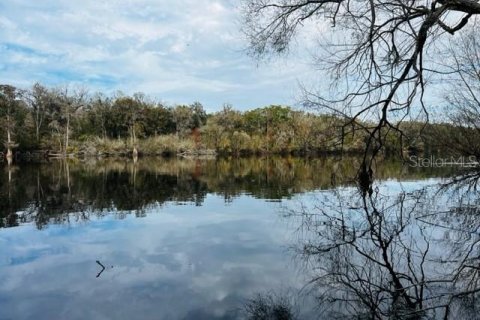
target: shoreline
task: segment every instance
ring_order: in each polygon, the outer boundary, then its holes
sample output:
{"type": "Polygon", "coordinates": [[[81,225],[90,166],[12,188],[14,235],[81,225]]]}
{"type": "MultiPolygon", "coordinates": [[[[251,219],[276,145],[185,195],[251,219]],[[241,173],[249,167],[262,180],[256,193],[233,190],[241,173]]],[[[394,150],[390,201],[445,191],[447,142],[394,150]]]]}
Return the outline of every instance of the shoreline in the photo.
{"type": "MultiPolygon", "coordinates": [[[[105,158],[206,158],[210,159],[236,157],[246,158],[251,157],[289,156],[296,157],[305,157],[344,156],[359,156],[364,154],[359,150],[348,150],[344,151],[338,150],[322,150],[300,151],[270,152],[256,152],[247,150],[240,152],[218,152],[214,150],[202,149],[193,151],[164,152],[142,152],[140,149],[137,157],[134,156],[132,151],[128,152],[99,152],[95,153],[79,152],[64,154],[61,152],[46,150],[27,151],[19,152],[21,151],[14,152],[12,159],[15,162],[32,162],[46,160],[69,159],[105,158]]],[[[7,161],[4,152],[0,152],[0,161],[3,162],[7,161]]]]}

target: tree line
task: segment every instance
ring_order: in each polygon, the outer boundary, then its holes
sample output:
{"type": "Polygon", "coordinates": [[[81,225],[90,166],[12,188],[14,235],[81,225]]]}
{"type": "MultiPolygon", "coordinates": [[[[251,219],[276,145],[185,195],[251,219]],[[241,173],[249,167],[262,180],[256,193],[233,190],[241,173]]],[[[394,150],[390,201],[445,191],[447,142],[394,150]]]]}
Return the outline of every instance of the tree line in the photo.
{"type": "MultiPolygon", "coordinates": [[[[184,105],[168,105],[151,99],[142,93],[127,95],[119,93],[110,96],[100,93],[89,94],[86,89],[50,88],[37,83],[28,89],[20,89],[10,85],[0,85],[0,135],[4,143],[4,156],[11,157],[15,154],[38,154],[63,157],[75,155],[128,155],[223,154],[307,154],[337,152],[363,152],[368,141],[368,135],[358,129],[368,124],[360,122],[350,124],[353,128],[349,134],[345,134],[345,120],[337,116],[321,114],[294,109],[288,106],[271,105],[246,111],[235,110],[231,105],[224,105],[220,111],[208,114],[200,102],[184,105]]],[[[430,124],[426,127],[424,123],[407,122],[401,123],[403,135],[389,134],[383,153],[388,155],[400,151],[404,153],[445,152],[477,155],[480,144],[474,139],[476,130],[457,123],[430,124]]]]}

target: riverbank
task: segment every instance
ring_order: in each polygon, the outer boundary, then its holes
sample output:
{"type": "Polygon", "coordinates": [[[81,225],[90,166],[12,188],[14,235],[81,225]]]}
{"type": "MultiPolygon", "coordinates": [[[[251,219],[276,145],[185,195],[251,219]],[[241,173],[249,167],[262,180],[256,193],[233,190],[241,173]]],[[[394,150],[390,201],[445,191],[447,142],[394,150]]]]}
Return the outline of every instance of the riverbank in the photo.
{"type": "MultiPolygon", "coordinates": [[[[326,146],[322,148],[301,149],[293,147],[281,149],[268,148],[268,146],[261,145],[255,148],[248,147],[240,148],[233,148],[227,147],[214,149],[202,142],[187,138],[180,138],[173,135],[167,135],[138,140],[136,144],[136,148],[140,157],[203,157],[256,156],[290,155],[297,156],[314,156],[337,155],[341,154],[358,155],[363,153],[362,148],[346,148],[342,150],[338,148],[330,148],[326,146]]],[[[74,158],[97,157],[133,157],[133,144],[129,141],[121,139],[108,139],[94,138],[83,141],[72,141],[67,151],[47,148],[40,150],[15,150],[13,159],[17,161],[31,161],[54,158],[74,158]]],[[[5,154],[0,152],[0,158],[5,159],[5,154]]]]}

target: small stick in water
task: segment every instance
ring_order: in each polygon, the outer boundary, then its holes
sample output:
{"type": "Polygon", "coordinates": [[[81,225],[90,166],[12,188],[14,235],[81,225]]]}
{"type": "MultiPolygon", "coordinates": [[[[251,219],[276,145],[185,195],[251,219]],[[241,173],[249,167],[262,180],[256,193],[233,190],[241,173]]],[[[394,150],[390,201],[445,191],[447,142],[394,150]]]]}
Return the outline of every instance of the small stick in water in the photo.
{"type": "Polygon", "coordinates": [[[96,263],[103,268],[102,269],[97,275],[96,278],[97,278],[102,274],[105,269],[105,267],[100,261],[96,260],[96,263]]]}

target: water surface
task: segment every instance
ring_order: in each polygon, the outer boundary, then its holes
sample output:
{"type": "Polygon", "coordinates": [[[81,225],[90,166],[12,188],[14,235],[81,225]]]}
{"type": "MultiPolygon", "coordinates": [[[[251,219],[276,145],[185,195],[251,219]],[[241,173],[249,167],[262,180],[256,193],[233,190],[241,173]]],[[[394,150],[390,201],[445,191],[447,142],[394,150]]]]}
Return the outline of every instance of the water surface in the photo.
{"type": "MultiPolygon", "coordinates": [[[[247,300],[262,292],[299,293],[311,277],[292,248],[298,243],[299,222],[284,215],[290,210],[314,204],[319,195],[333,196],[333,190],[354,189],[352,181],[358,164],[358,159],[336,159],[260,158],[207,160],[147,159],[137,161],[119,160],[56,161],[40,164],[26,164],[2,168],[0,198],[0,319],[235,319],[244,317],[243,306],[247,300]]],[[[452,173],[448,170],[409,168],[397,163],[383,163],[376,168],[376,174],[394,194],[400,188],[434,184],[452,173]]],[[[304,318],[315,315],[310,299],[298,298],[296,304],[304,318]]]]}

